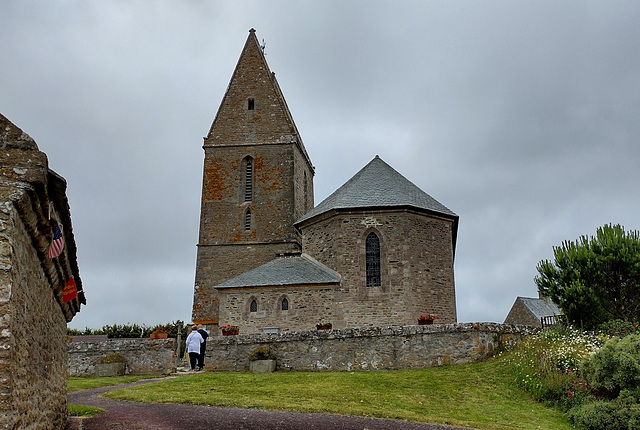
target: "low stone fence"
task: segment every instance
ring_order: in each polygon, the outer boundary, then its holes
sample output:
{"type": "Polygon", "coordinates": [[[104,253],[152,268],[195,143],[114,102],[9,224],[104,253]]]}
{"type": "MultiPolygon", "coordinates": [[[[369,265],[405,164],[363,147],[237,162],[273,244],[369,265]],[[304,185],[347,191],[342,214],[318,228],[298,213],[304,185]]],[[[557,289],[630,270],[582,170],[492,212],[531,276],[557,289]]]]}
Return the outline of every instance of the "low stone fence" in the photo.
{"type": "Polygon", "coordinates": [[[122,354],[125,358],[124,374],[168,374],[176,371],[176,339],[158,339],[136,338],[134,339],[116,339],[85,341],[74,341],[67,344],[68,354],[68,364],[67,368],[69,376],[99,376],[98,362],[101,357],[106,357],[114,353],[122,354]]]}
{"type": "Polygon", "coordinates": [[[268,345],[277,358],[277,368],[281,370],[314,371],[390,370],[395,369],[421,368],[452,364],[460,364],[475,361],[488,356],[499,347],[512,344],[537,330],[530,327],[487,323],[464,323],[460,324],[445,324],[335,330],[327,330],[218,337],[210,337],[207,341],[206,370],[224,370],[243,371],[249,369],[248,355],[257,347],[268,345]]]}

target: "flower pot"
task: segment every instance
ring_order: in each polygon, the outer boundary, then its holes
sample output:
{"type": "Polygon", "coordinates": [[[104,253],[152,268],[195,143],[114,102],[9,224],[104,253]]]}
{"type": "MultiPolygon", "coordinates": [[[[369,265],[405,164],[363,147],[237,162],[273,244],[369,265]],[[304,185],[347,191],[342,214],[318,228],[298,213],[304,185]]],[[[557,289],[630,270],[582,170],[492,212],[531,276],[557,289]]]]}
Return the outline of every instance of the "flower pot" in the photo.
{"type": "Polygon", "coordinates": [[[165,339],[168,337],[167,333],[154,333],[156,332],[152,333],[151,332],[150,337],[152,339],[165,339]]]}
{"type": "Polygon", "coordinates": [[[276,367],[276,360],[255,360],[250,362],[250,373],[270,373],[275,371],[276,367]]]}
{"type": "Polygon", "coordinates": [[[222,334],[224,336],[238,335],[239,333],[239,331],[223,331],[222,334]]]}
{"type": "Polygon", "coordinates": [[[433,319],[428,319],[430,320],[418,320],[418,325],[432,325],[434,321],[433,319]]]}
{"type": "Polygon", "coordinates": [[[317,330],[329,330],[333,328],[330,326],[319,326],[315,328],[317,328],[317,330]]]}

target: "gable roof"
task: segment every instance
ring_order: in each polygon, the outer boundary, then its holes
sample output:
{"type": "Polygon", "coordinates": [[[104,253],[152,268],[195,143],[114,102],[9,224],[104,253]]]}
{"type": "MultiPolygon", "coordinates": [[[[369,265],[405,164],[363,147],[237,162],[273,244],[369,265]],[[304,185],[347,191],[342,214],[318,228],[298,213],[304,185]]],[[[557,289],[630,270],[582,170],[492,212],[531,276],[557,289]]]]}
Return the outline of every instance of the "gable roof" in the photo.
{"type": "Polygon", "coordinates": [[[457,224],[458,215],[437,201],[399,173],[376,155],[375,158],[338,189],[296,222],[298,224],[331,210],[373,207],[412,207],[429,211],[455,219],[457,224]]]}
{"type": "Polygon", "coordinates": [[[341,279],[339,274],[306,254],[283,257],[277,258],[259,267],[216,285],[214,288],[219,289],[249,287],[282,286],[286,285],[339,283],[341,279]]]}
{"type": "Polygon", "coordinates": [[[563,313],[555,304],[551,302],[547,303],[544,299],[537,298],[517,297],[516,301],[520,301],[531,314],[538,320],[543,317],[551,316],[556,315],[560,315],[563,313]]]}

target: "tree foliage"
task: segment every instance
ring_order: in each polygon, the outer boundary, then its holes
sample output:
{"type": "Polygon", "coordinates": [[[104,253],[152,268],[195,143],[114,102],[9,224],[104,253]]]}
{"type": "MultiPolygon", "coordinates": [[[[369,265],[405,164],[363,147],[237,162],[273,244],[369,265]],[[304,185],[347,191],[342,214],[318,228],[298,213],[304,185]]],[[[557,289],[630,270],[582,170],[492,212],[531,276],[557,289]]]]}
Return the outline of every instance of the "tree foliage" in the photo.
{"type": "Polygon", "coordinates": [[[544,260],[537,265],[538,274],[535,279],[539,292],[550,297],[563,311],[570,322],[586,328],[592,328],[611,319],[620,319],[626,321],[638,321],[640,314],[640,236],[638,231],[625,232],[624,227],[617,225],[605,225],[597,230],[596,235],[592,237],[583,236],[575,242],[565,240],[560,247],[554,247],[554,261],[544,260]]]}
{"type": "Polygon", "coordinates": [[[134,324],[120,324],[106,325],[99,329],[86,328],[82,330],[67,328],[67,335],[73,336],[78,335],[106,335],[110,338],[147,338],[153,332],[161,328],[168,334],[168,337],[177,337],[180,328],[182,331],[182,337],[186,338],[188,328],[181,320],[160,325],[149,326],[134,324]]]}

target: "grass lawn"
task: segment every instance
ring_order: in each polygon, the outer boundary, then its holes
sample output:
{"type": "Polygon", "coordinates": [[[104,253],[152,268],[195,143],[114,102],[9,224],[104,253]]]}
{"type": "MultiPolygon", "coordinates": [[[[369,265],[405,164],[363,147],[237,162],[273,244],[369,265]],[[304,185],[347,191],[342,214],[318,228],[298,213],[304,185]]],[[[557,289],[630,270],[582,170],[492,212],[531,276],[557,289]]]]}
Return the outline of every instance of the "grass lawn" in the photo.
{"type": "Polygon", "coordinates": [[[71,392],[84,390],[129,383],[144,379],[157,378],[157,376],[143,375],[129,375],[127,376],[94,378],[80,377],[71,377],[67,378],[67,393],[71,392]]]}
{"type": "Polygon", "coordinates": [[[87,406],[81,405],[76,405],[70,404],[72,405],[68,405],[68,412],[69,416],[82,417],[90,417],[100,413],[104,412],[104,409],[87,406]]]}
{"type": "Polygon", "coordinates": [[[176,403],[292,411],[312,413],[325,413],[393,419],[442,424],[480,429],[548,429],[559,430],[572,428],[567,419],[560,412],[537,403],[527,394],[514,385],[510,373],[500,360],[494,359],[479,363],[414,370],[359,372],[277,372],[270,374],[253,374],[241,372],[221,372],[199,373],[111,392],[105,395],[109,398],[142,402],[176,403]]]}

